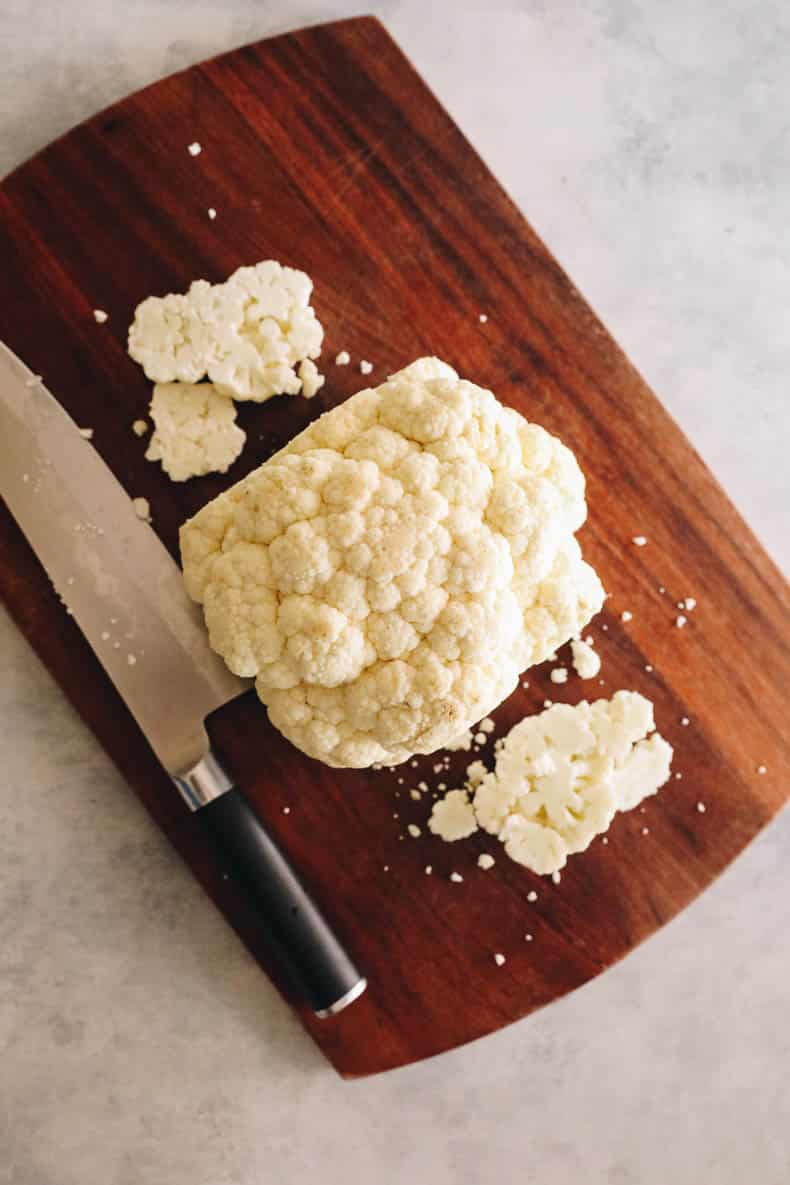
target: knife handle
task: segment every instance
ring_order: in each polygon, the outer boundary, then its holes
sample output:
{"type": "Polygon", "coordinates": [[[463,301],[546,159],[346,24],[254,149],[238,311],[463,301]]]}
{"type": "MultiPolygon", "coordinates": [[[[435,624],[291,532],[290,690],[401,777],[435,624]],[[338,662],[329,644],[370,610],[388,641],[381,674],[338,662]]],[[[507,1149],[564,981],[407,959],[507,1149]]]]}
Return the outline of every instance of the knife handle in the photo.
{"type": "MultiPolygon", "coordinates": [[[[196,816],[208,831],[227,873],[242,889],[262,919],[288,963],[289,967],[316,1015],[321,1018],[336,1014],[361,995],[368,985],[345,951],[285,857],[275,844],[239,788],[231,786],[197,807],[196,816]]],[[[225,775],[211,754],[211,762],[225,775]]],[[[184,790],[182,779],[176,779],[180,789],[184,790]]]]}

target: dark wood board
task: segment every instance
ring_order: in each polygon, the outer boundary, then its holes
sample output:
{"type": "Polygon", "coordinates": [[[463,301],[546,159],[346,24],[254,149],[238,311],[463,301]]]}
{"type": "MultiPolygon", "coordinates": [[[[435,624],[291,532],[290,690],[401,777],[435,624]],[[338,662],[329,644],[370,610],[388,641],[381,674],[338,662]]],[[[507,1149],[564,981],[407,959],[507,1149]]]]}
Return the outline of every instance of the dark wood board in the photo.
{"type": "MultiPolygon", "coordinates": [[[[333,771],[305,758],[274,732],[251,695],[225,708],[211,725],[215,741],[369,977],[369,993],[337,1019],[319,1023],[294,1002],[310,1032],[342,1075],[362,1075],[418,1060],[503,1027],[597,975],[676,914],[732,860],[784,802],[790,782],[786,729],[790,660],[788,588],[697,455],[377,20],[362,18],[318,27],[240,49],[151,86],[82,124],[16,171],[0,187],[0,335],[48,384],[79,423],[94,427],[94,443],[130,493],[150,498],[156,530],[175,555],[179,523],[263,460],[318,414],[366,384],[355,367],[337,368],[331,360],[341,348],[375,363],[372,382],[424,353],[436,354],[569,443],[588,475],[590,519],[580,538],[612,597],[591,629],[603,658],[604,686],[575,679],[557,688],[540,667],[496,714],[498,734],[548,698],[573,702],[627,686],[653,698],[660,729],[676,747],[676,779],[641,811],[616,818],[608,839],[571,860],[557,886],[500,857],[489,873],[475,866],[480,850],[498,851],[490,836],[451,846],[429,837],[399,839],[407,822],[424,824],[430,807],[404,793],[419,779],[437,785],[430,757],[397,773],[333,771]],[[130,424],[148,408],[149,384],[124,349],[134,306],[147,295],[182,290],[197,276],[219,281],[235,268],[268,256],[305,269],[316,281],[315,306],[326,328],[326,386],[315,401],[284,398],[239,413],[250,442],[229,475],[173,485],[149,462],[130,424]],[[684,630],[675,628],[676,601],[691,595],[699,601],[684,630]],[[96,306],[110,313],[105,326],[92,318],[96,306]],[[194,139],[204,147],[196,158],[186,151],[194,139]]],[[[271,967],[255,925],[213,863],[188,814],[9,516],[0,506],[0,595],[36,650],[206,889],[267,969],[271,967]]],[[[447,782],[460,777],[469,755],[458,754],[447,782]]]]}

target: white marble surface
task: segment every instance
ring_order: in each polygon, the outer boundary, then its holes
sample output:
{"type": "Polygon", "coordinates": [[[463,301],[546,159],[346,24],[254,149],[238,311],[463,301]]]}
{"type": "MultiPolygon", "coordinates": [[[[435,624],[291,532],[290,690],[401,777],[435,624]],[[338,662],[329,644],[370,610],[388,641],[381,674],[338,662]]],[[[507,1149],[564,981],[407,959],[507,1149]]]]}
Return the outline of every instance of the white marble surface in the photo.
{"type": "MultiPolygon", "coordinates": [[[[353,1085],[334,1075],[191,879],[6,618],[0,616],[0,1185],[297,1185],[534,1183],[637,1185],[785,1185],[790,1177],[790,1028],[787,1021],[790,914],[790,815],[786,811],[702,900],[626,961],[581,991],[504,1033],[426,1064],[353,1085]]],[[[371,9],[379,13],[667,404],[781,564],[790,569],[789,466],[790,273],[787,224],[790,15],[784,3],[706,0],[612,0],[433,5],[387,2],[357,6],[288,0],[276,5],[244,0],[131,0],[118,4],[5,0],[0,9],[0,173],[76,121],[137,86],[216,51],[289,27],[371,9]]]]}

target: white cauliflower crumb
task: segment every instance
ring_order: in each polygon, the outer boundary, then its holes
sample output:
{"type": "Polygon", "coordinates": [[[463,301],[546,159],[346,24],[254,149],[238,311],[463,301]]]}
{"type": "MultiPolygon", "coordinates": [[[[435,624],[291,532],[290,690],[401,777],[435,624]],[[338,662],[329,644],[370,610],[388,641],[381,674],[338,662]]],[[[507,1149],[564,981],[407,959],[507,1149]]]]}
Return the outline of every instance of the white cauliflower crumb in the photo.
{"type": "Polygon", "coordinates": [[[262,402],[278,394],[299,394],[303,384],[296,368],[303,361],[319,357],[324,331],[309,303],[313,284],[305,273],[268,259],[251,267],[240,267],[223,283],[213,285],[202,279],[192,283],[186,293],[147,298],[137,307],[128,338],[128,352],[152,381],[194,383],[208,376],[218,392],[240,401],[262,402]]]}
{"type": "Polygon", "coordinates": [[[675,624],[678,629],[683,628],[687,623],[687,618],[684,614],[679,614],[675,620],[675,624]]]}
{"type": "Polygon", "coordinates": [[[373,365],[368,360],[362,359],[359,364],[359,369],[362,375],[366,375],[370,374],[373,369],[373,365]]]}
{"type": "Polygon", "coordinates": [[[151,519],[150,502],[144,497],[136,497],[132,499],[132,503],[136,516],[142,520],[150,523],[151,519]]]}
{"type": "Polygon", "coordinates": [[[155,385],[149,411],[156,427],[145,455],[147,460],[160,461],[164,470],[173,481],[180,481],[214,472],[224,473],[238,457],[245,443],[246,435],[236,424],[236,408],[231,400],[217,393],[211,384],[168,383],[155,385]]]}
{"type": "Polygon", "coordinates": [[[418,838],[421,834],[421,828],[417,824],[409,823],[407,829],[411,837],[418,838]]]}
{"type": "Polygon", "coordinates": [[[79,434],[85,439],[90,441],[93,437],[94,433],[94,429],[87,427],[85,428],[79,428],[79,434]]]}
{"type": "MultiPolygon", "coordinates": [[[[636,692],[620,691],[610,701],[582,702],[577,706],[557,705],[539,715],[524,718],[508,734],[498,752],[494,772],[469,771],[466,789],[453,791],[434,807],[434,816],[452,794],[464,802],[473,793],[472,808],[478,824],[503,842],[507,855],[540,875],[551,874],[557,878],[569,855],[585,850],[595,836],[606,831],[617,811],[631,810],[668,781],[673,749],[654,729],[652,704],[636,692]]],[[[428,826],[436,832],[432,818],[428,826]]]]}
{"type": "Polygon", "coordinates": [[[506,958],[504,954],[496,952],[493,957],[496,965],[500,967],[504,965],[506,961],[506,958]]]}
{"type": "Polygon", "coordinates": [[[211,221],[215,220],[217,216],[217,212],[215,208],[209,207],[207,211],[208,216],[211,221]]]}
{"type": "Polygon", "coordinates": [[[550,673],[550,678],[553,683],[558,684],[563,684],[567,682],[568,676],[568,670],[564,667],[556,667],[550,673]]]}
{"type": "Polygon", "coordinates": [[[211,643],[236,674],[255,678],[272,723],[303,751],[334,766],[368,767],[375,762],[395,764],[445,746],[510,695],[522,670],[537,663],[578,632],[601,606],[604,594],[595,572],[583,561],[574,533],[585,519],[584,479],[570,450],[437,359],[420,359],[376,388],[363,390],[317,420],[245,480],[216,498],[181,528],[181,548],[187,589],[204,607],[211,643]]]}
{"type": "Polygon", "coordinates": [[[198,156],[202,151],[202,147],[199,142],[196,141],[189,144],[187,150],[190,155],[194,157],[198,156]]]}
{"type": "Polygon", "coordinates": [[[320,374],[314,362],[309,359],[305,359],[300,364],[298,372],[302,385],[302,395],[306,398],[310,399],[323,387],[326,377],[320,374]]]}
{"type": "Polygon", "coordinates": [[[486,717],[479,722],[479,730],[485,734],[493,733],[496,727],[493,719],[489,717],[486,717]]]}
{"type": "Polygon", "coordinates": [[[465,789],[449,791],[443,799],[434,804],[428,825],[430,831],[449,843],[465,838],[474,833],[478,826],[473,806],[465,789]]]}
{"type": "Polygon", "coordinates": [[[349,364],[351,359],[349,352],[345,350],[341,350],[335,357],[335,364],[339,366],[345,366],[349,364]]]}
{"type": "Polygon", "coordinates": [[[527,895],[528,902],[533,903],[538,900],[538,893],[534,890],[530,890],[527,895]]]}
{"type": "Polygon", "coordinates": [[[93,315],[96,322],[100,324],[106,323],[108,319],[108,315],[106,311],[98,308],[93,310],[93,315]]]}
{"type": "Polygon", "coordinates": [[[628,623],[632,620],[633,616],[632,612],[628,610],[624,610],[621,614],[621,619],[624,623],[628,623]]]}
{"type": "Polygon", "coordinates": [[[145,420],[137,419],[132,424],[132,429],[136,436],[141,437],[147,433],[149,426],[145,420]]]}
{"type": "Polygon", "coordinates": [[[463,876],[456,872],[452,872],[449,877],[450,881],[454,883],[463,883],[463,876]]]}
{"type": "Polygon", "coordinates": [[[479,314],[479,321],[482,323],[486,323],[488,320],[488,315],[484,313],[480,313],[482,314],[479,314]]]}
{"type": "Polygon", "coordinates": [[[599,674],[601,667],[601,661],[600,657],[587,640],[573,639],[571,643],[573,666],[579,677],[584,680],[595,678],[599,674]]]}
{"type": "Polygon", "coordinates": [[[687,612],[693,611],[697,603],[696,598],[692,597],[686,597],[683,606],[687,612]]]}
{"type": "Polygon", "coordinates": [[[483,870],[489,870],[495,865],[495,859],[488,853],[482,853],[478,856],[477,865],[483,870]]]}

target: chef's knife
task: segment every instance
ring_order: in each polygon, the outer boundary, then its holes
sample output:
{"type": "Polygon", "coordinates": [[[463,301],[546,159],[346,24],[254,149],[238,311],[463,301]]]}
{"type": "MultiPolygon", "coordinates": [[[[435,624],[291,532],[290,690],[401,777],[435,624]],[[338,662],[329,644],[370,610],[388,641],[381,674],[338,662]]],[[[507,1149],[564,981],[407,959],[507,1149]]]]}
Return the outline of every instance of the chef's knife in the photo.
{"type": "Polygon", "coordinates": [[[314,1011],[321,1017],[336,1013],[360,996],[366,984],[282,854],[211,748],[204,723],[208,714],[246,690],[248,684],[232,675],[209,647],[198,609],[187,598],[179,569],[152,529],[138,517],[129,497],[81,431],[39,379],[0,342],[0,494],[18,522],[61,597],[143,731],[153,751],[200,822],[208,828],[228,874],[242,886],[283,955],[314,1011]]]}

